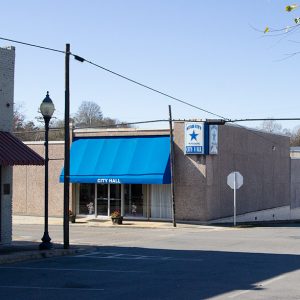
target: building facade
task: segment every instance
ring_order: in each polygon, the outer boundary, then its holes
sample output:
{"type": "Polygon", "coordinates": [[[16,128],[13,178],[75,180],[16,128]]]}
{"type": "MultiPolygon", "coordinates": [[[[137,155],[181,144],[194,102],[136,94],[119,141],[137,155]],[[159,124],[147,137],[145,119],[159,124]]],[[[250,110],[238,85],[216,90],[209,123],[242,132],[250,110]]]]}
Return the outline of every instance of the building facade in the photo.
{"type": "Polygon", "coordinates": [[[14,88],[15,53],[15,47],[9,47],[5,48],[0,48],[0,245],[10,243],[12,239],[12,195],[13,191],[12,186],[12,165],[21,165],[32,164],[43,165],[44,161],[42,157],[39,156],[12,135],[13,121],[14,88]]]}
{"type": "MultiPolygon", "coordinates": [[[[9,47],[7,48],[0,48],[0,121],[0,131],[8,132],[12,131],[14,89],[14,78],[15,56],[15,51],[14,47],[9,47]]],[[[0,176],[1,180],[0,185],[1,211],[1,223],[0,225],[1,243],[7,243],[11,241],[12,231],[12,208],[11,193],[10,189],[12,180],[12,166],[0,166],[0,176]]]]}
{"type": "MultiPolygon", "coordinates": [[[[238,171],[244,176],[244,184],[237,192],[237,216],[255,214],[252,221],[261,221],[261,212],[271,212],[274,220],[280,218],[280,210],[284,207],[290,206],[290,166],[289,137],[257,131],[235,126],[206,126],[202,121],[174,122],[174,177],[176,217],[178,221],[208,222],[230,221],[233,214],[233,191],[227,184],[227,176],[234,171],[238,171]],[[196,144],[201,136],[203,144],[196,144]]],[[[120,210],[125,219],[135,218],[149,220],[172,220],[170,157],[170,143],[169,130],[143,130],[128,128],[102,130],[96,129],[74,130],[71,151],[71,167],[70,171],[71,191],[71,210],[78,215],[89,216],[95,218],[108,218],[114,210],[120,210]]],[[[14,167],[14,213],[26,215],[42,215],[40,199],[42,199],[43,190],[40,184],[41,175],[33,166],[14,167]]],[[[50,143],[49,215],[62,217],[63,201],[63,184],[58,182],[63,180],[63,143],[50,143]]],[[[32,148],[42,155],[43,143],[27,143],[32,148]]]]}

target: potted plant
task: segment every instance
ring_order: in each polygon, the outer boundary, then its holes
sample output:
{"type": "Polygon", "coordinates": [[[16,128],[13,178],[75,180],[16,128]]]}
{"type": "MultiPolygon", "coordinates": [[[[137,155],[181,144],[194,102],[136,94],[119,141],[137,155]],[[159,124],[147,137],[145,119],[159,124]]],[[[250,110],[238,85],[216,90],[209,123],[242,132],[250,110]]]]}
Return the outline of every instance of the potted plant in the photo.
{"type": "Polygon", "coordinates": [[[112,212],[111,215],[112,222],[115,226],[116,224],[120,225],[122,224],[123,218],[121,215],[121,212],[118,210],[116,210],[112,212]]]}
{"type": "Polygon", "coordinates": [[[69,211],[69,220],[71,223],[75,223],[76,215],[74,214],[73,213],[70,209],[69,211]]]}

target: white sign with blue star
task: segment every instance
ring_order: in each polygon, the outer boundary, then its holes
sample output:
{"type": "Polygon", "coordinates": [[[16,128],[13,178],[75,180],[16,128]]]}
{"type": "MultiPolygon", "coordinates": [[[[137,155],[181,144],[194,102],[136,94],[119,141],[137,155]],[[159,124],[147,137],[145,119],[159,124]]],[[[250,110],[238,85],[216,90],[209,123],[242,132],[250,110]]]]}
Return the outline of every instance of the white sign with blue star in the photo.
{"type": "Polygon", "coordinates": [[[204,122],[186,122],[185,125],[185,154],[204,154],[204,122]]]}

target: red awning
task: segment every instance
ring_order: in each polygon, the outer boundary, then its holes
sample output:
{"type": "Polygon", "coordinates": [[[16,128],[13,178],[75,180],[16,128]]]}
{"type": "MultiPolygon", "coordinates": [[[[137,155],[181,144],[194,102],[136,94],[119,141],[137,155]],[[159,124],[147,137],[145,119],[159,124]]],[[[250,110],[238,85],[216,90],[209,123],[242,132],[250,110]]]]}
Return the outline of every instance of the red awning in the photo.
{"type": "Polygon", "coordinates": [[[0,165],[4,166],[23,165],[44,165],[44,159],[21,141],[11,134],[12,133],[0,131],[0,165]]]}

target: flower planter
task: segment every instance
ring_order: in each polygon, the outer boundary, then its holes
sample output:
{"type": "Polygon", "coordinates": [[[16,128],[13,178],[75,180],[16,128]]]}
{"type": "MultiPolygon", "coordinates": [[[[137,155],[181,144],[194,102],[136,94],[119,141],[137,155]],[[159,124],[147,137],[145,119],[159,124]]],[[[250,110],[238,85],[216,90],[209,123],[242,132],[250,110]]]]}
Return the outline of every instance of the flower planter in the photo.
{"type": "Polygon", "coordinates": [[[123,217],[112,217],[111,220],[112,218],[112,223],[115,225],[121,225],[123,220],[123,217]]]}
{"type": "Polygon", "coordinates": [[[75,215],[71,215],[69,216],[69,220],[71,223],[75,223],[76,217],[75,215]]]}

